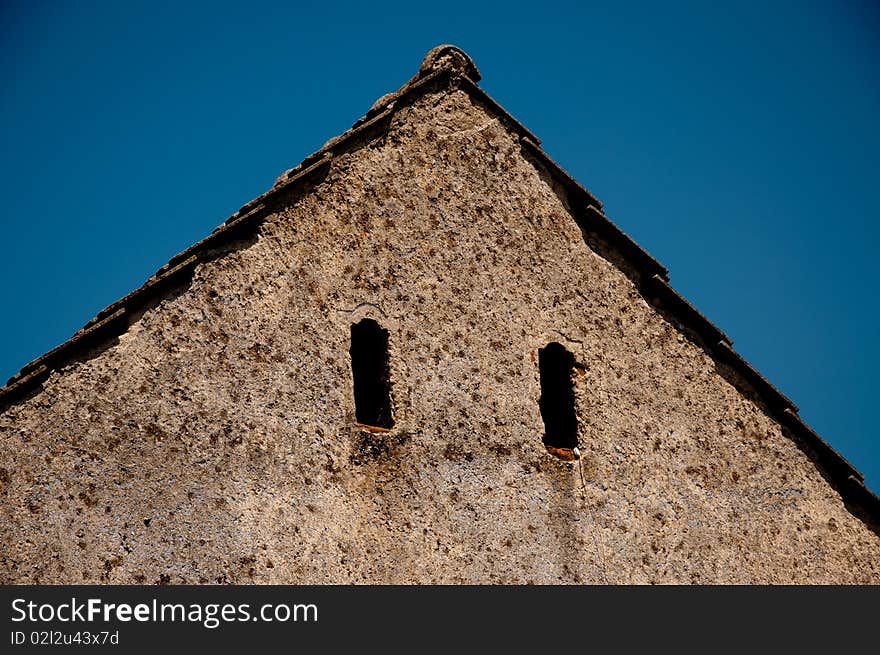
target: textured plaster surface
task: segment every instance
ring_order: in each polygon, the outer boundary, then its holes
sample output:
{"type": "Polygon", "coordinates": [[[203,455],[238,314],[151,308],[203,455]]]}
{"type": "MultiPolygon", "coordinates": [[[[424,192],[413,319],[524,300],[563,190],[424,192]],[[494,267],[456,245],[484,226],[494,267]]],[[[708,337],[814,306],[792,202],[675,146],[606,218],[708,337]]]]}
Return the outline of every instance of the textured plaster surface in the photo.
{"type": "Polygon", "coordinates": [[[720,375],[713,360],[645,302],[627,275],[591,250],[553,187],[523,156],[516,140],[462,91],[428,95],[395,114],[388,135],[336,160],[323,183],[268,218],[253,241],[196,269],[192,284],[147,311],[109,349],[51,375],[42,391],[0,413],[0,583],[604,583],[880,583],[880,537],[849,511],[805,454],[755,405],[720,375]],[[396,428],[376,435],[355,426],[349,353],[349,324],[369,316],[389,330],[396,428]],[[567,346],[580,365],[575,375],[582,471],[549,455],[542,446],[537,350],[552,340],[567,346]]]}

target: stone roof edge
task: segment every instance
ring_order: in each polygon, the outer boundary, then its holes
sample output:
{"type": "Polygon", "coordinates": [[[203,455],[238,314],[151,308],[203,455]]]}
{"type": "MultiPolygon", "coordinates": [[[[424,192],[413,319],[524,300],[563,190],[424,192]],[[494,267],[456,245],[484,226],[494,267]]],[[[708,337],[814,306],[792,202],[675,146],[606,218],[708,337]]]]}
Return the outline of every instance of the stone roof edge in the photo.
{"type": "Polygon", "coordinates": [[[845,501],[860,507],[875,525],[880,525],[880,498],[864,485],[864,476],[801,419],[796,405],[732,348],[733,341],[670,286],[668,270],[603,214],[602,203],[542,150],[540,140],[476,84],[481,77],[471,57],[453,45],[442,45],[430,50],[417,74],[396,92],[381,97],[348,131],[332,139],[293,168],[281,175],[272,188],[244,205],[206,237],[173,257],[140,287],[104,309],[65,342],[27,364],[0,389],[0,411],[38,390],[51,373],[128,330],[130,317],[144,310],[150,302],[189,280],[197,264],[216,258],[212,252],[252,234],[267,215],[275,200],[323,176],[336,156],[360,148],[358,141],[382,129],[398,109],[439,86],[461,89],[500,118],[505,127],[518,136],[522,149],[566,190],[570,208],[581,228],[602,238],[638,272],[641,293],[651,304],[679,321],[678,329],[686,328],[699,337],[708,353],[720,363],[729,367],[750,386],[772,417],[809,448],[845,501]]]}

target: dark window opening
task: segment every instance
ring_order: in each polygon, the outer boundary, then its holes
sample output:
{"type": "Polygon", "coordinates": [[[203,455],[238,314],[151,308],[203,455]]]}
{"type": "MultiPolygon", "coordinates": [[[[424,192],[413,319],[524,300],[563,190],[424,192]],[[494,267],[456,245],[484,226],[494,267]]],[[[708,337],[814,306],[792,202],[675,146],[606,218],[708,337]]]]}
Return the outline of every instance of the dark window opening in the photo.
{"type": "Polygon", "coordinates": [[[545,428],[544,443],[546,447],[554,449],[574,449],[577,445],[577,425],[573,381],[574,356],[561,345],[554,342],[539,350],[539,361],[541,392],[539,405],[545,428]]]}
{"type": "Polygon", "coordinates": [[[380,327],[378,323],[370,319],[365,319],[351,326],[351,345],[350,350],[354,387],[356,422],[370,426],[390,429],[394,425],[391,408],[390,377],[388,346],[388,331],[380,327]]]}

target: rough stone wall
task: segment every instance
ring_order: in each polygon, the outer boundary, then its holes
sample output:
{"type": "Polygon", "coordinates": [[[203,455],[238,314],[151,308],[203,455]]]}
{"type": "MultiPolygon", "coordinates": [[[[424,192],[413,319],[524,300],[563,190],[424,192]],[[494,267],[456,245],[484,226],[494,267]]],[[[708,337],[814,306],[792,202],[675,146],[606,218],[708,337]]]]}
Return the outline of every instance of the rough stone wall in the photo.
{"type": "Polygon", "coordinates": [[[720,376],[712,359],[648,305],[621,271],[591,250],[552,187],[524,157],[514,139],[463,92],[429,94],[395,115],[387,137],[336,160],[318,189],[267,219],[253,243],[197,268],[191,286],[147,311],[116,343],[93,358],[52,374],[41,392],[0,414],[0,581],[7,583],[103,582],[116,583],[418,583],[880,582],[880,538],[847,509],[811,462],[760,409],[720,376]],[[355,426],[349,354],[350,323],[369,316],[389,330],[396,428],[376,436],[355,426]],[[553,340],[564,344],[582,366],[576,386],[584,486],[577,466],[554,459],[542,446],[537,350],[553,340]]]}

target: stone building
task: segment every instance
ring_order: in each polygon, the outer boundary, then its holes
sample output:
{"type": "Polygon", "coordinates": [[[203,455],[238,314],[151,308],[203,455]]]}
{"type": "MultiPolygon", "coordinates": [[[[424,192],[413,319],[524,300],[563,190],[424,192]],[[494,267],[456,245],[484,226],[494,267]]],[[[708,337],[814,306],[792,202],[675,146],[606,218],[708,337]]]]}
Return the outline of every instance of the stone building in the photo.
{"type": "Polygon", "coordinates": [[[480,76],[472,60],[457,47],[441,46],[429,52],[417,74],[397,92],[382,96],[352,128],[282,175],[268,192],[245,205],[206,238],[170,260],[140,288],[105,309],[64,344],[29,364],[0,391],[0,581],[7,583],[880,583],[879,503],[850,464],[799,419],[796,407],[734,351],[728,338],[669,286],[667,270],[605,217],[601,203],[541,151],[540,141],[477,86],[480,76]]]}

